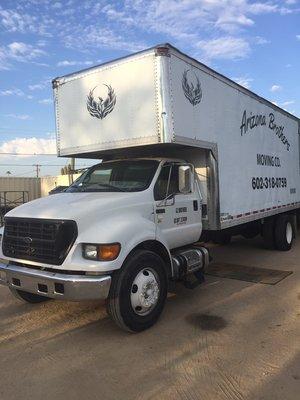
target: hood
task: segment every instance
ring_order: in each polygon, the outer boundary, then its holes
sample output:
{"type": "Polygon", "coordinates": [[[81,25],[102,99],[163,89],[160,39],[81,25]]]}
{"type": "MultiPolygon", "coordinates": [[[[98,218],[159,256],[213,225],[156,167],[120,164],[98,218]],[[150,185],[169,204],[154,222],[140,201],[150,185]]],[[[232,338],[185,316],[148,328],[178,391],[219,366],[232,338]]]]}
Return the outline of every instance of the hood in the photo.
{"type": "Polygon", "coordinates": [[[133,206],[142,202],[149,201],[147,192],[131,192],[127,193],[119,192],[76,192],[72,193],[60,193],[37,199],[17,207],[6,214],[7,217],[37,218],[50,219],[60,219],[77,220],[86,216],[95,215],[94,210],[98,216],[101,213],[106,213],[110,210],[133,206]]]}

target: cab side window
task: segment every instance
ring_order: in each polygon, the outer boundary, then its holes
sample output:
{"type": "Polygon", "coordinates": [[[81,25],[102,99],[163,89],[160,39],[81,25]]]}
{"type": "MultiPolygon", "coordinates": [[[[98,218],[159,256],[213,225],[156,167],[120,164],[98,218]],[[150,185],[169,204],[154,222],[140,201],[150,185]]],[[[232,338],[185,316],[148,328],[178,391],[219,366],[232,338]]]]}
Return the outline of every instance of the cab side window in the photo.
{"type": "Polygon", "coordinates": [[[172,165],[172,169],[171,173],[170,182],[169,186],[168,195],[172,194],[176,194],[179,193],[179,187],[178,183],[179,177],[179,166],[175,164],[176,165],[172,165]]]}
{"type": "Polygon", "coordinates": [[[154,188],[154,198],[156,201],[165,199],[167,195],[168,187],[169,176],[171,167],[171,165],[167,165],[165,164],[162,168],[154,188]]]}
{"type": "Polygon", "coordinates": [[[155,185],[154,190],[154,198],[157,202],[159,200],[163,200],[169,195],[179,193],[178,186],[178,165],[165,164],[162,169],[155,185]]]}

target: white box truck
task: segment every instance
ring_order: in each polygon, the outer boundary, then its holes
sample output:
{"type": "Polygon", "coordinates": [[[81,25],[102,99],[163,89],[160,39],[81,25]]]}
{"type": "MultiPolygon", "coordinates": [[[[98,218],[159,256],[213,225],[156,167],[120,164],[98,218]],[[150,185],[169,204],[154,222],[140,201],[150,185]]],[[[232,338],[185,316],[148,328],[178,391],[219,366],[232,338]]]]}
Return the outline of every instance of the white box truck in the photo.
{"type": "Polygon", "coordinates": [[[131,331],[141,331],[153,325],[161,313],[166,299],[169,282],[179,280],[194,287],[209,261],[208,249],[198,243],[201,238],[227,243],[235,233],[250,237],[261,234],[269,247],[279,250],[289,250],[295,236],[295,225],[300,203],[299,119],[169,45],[165,44],[110,62],[53,80],[57,130],[57,150],[59,156],[66,157],[99,159],[99,163],[90,168],[64,192],[30,202],[14,209],[6,215],[0,257],[7,262],[0,264],[0,282],[8,287],[20,299],[34,303],[52,298],[74,300],[106,298],[108,313],[121,328],[131,331]]]}

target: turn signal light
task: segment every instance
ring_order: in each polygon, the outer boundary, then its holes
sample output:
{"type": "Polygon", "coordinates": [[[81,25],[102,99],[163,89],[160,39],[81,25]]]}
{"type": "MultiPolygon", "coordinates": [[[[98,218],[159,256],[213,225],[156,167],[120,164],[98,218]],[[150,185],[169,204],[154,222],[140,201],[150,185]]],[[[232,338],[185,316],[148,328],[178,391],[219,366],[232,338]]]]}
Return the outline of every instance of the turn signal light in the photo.
{"type": "Polygon", "coordinates": [[[120,250],[120,244],[116,243],[115,244],[101,245],[99,246],[98,251],[98,258],[101,260],[106,261],[110,261],[115,259],[118,257],[120,250]]]}

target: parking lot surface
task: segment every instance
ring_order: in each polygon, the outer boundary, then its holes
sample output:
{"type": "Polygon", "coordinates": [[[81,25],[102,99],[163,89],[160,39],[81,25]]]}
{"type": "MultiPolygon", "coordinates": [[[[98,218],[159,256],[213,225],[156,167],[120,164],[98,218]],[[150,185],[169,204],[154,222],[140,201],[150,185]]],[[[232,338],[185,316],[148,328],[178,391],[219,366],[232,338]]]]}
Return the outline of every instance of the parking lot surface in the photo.
{"type": "Polygon", "coordinates": [[[288,253],[264,250],[261,239],[247,240],[238,237],[230,245],[213,247],[211,251],[215,261],[284,270],[293,270],[292,274],[276,285],[257,284],[236,280],[207,276],[205,283],[193,290],[189,290],[178,284],[174,293],[169,296],[165,309],[158,323],[150,330],[137,334],[130,334],[120,331],[107,316],[103,303],[97,301],[82,303],[51,301],[36,305],[25,304],[14,298],[6,287],[0,287],[0,400],[61,400],[93,399],[106,400],[162,399],[205,400],[241,399],[266,400],[296,400],[300,398],[300,239],[288,253]]]}

